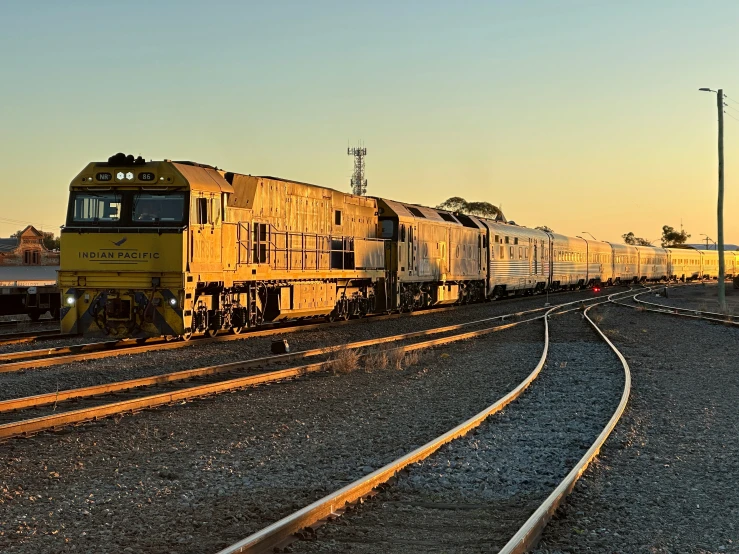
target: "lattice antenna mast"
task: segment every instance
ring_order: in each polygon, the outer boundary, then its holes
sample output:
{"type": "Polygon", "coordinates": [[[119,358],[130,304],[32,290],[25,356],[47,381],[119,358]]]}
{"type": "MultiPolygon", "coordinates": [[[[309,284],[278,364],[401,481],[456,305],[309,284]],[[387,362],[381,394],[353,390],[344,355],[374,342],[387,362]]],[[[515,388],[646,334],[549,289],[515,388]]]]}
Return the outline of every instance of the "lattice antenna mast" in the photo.
{"type": "Polygon", "coordinates": [[[348,148],[347,154],[354,157],[354,168],[352,177],[350,183],[352,194],[360,196],[366,194],[368,182],[365,176],[365,158],[367,154],[367,148],[362,146],[354,148],[348,148]]]}

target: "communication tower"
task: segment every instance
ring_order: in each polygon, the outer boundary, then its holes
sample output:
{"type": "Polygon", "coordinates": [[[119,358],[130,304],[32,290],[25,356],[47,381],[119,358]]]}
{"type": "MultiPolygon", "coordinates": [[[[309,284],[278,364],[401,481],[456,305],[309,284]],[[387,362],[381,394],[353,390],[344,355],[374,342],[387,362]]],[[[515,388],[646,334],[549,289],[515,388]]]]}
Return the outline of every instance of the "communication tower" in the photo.
{"type": "Polygon", "coordinates": [[[360,146],[358,147],[349,147],[347,151],[348,155],[354,156],[354,168],[350,183],[352,194],[360,196],[366,194],[368,181],[365,177],[365,158],[367,154],[367,150],[366,147],[360,146]]]}

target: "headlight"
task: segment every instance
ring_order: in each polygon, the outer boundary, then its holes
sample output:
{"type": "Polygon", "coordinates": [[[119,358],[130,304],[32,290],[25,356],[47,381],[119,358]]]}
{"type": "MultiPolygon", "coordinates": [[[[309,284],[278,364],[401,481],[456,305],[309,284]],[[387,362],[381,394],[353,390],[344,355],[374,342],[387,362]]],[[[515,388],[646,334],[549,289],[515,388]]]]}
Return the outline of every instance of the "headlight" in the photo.
{"type": "Polygon", "coordinates": [[[170,305],[172,306],[176,306],[177,302],[177,299],[175,298],[171,298],[169,301],[170,305]]]}
{"type": "Polygon", "coordinates": [[[72,306],[73,306],[75,302],[75,298],[72,296],[68,296],[66,299],[66,301],[67,305],[72,306]]]}

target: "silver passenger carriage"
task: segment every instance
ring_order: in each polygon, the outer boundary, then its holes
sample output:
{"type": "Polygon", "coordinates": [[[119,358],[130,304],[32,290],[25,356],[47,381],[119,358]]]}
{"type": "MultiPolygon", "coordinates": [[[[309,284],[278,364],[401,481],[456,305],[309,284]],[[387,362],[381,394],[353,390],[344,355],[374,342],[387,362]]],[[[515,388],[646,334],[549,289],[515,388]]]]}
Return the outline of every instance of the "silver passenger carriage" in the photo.
{"type": "Polygon", "coordinates": [[[668,270],[668,251],[664,248],[645,246],[636,246],[639,258],[639,275],[641,281],[651,281],[653,282],[667,280],[669,275],[668,270]]]}
{"type": "Polygon", "coordinates": [[[702,259],[701,252],[692,248],[669,248],[669,271],[671,279],[686,281],[694,280],[702,278],[702,259]]]}
{"type": "Polygon", "coordinates": [[[590,286],[601,284],[607,285],[613,283],[613,253],[611,245],[607,242],[594,240],[589,240],[582,237],[577,237],[586,241],[587,256],[587,285],[590,286]]]}
{"type": "Polygon", "coordinates": [[[552,267],[550,281],[552,288],[568,288],[572,289],[584,286],[589,282],[587,257],[588,249],[586,240],[581,238],[567,236],[551,233],[551,251],[552,267]]]}
{"type": "Polygon", "coordinates": [[[614,243],[610,243],[613,250],[613,284],[624,283],[638,282],[640,277],[639,266],[639,254],[636,246],[614,243]]]}
{"type": "Polygon", "coordinates": [[[547,289],[550,266],[550,236],[542,231],[481,218],[481,222],[488,229],[489,257],[487,292],[488,298],[497,298],[512,294],[528,294],[547,289]]]}

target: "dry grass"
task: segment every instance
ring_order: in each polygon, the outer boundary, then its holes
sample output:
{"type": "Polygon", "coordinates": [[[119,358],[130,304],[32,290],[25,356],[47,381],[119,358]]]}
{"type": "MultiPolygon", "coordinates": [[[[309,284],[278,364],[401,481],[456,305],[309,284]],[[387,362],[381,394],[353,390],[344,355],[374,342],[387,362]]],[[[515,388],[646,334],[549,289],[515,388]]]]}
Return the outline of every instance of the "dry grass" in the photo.
{"type": "Polygon", "coordinates": [[[369,372],[373,370],[378,370],[387,369],[389,361],[387,351],[383,350],[373,352],[369,353],[364,357],[364,365],[365,371],[369,372]]]}
{"type": "Polygon", "coordinates": [[[351,373],[359,368],[359,361],[362,355],[356,350],[343,348],[336,351],[330,361],[329,366],[334,375],[351,373]]]}
{"type": "Polygon", "coordinates": [[[596,325],[600,325],[602,322],[604,318],[604,316],[600,314],[596,314],[589,317],[596,325]]]}
{"type": "Polygon", "coordinates": [[[393,349],[388,351],[388,363],[389,367],[399,370],[403,369],[403,364],[406,354],[402,350],[398,349],[393,349]]]}

